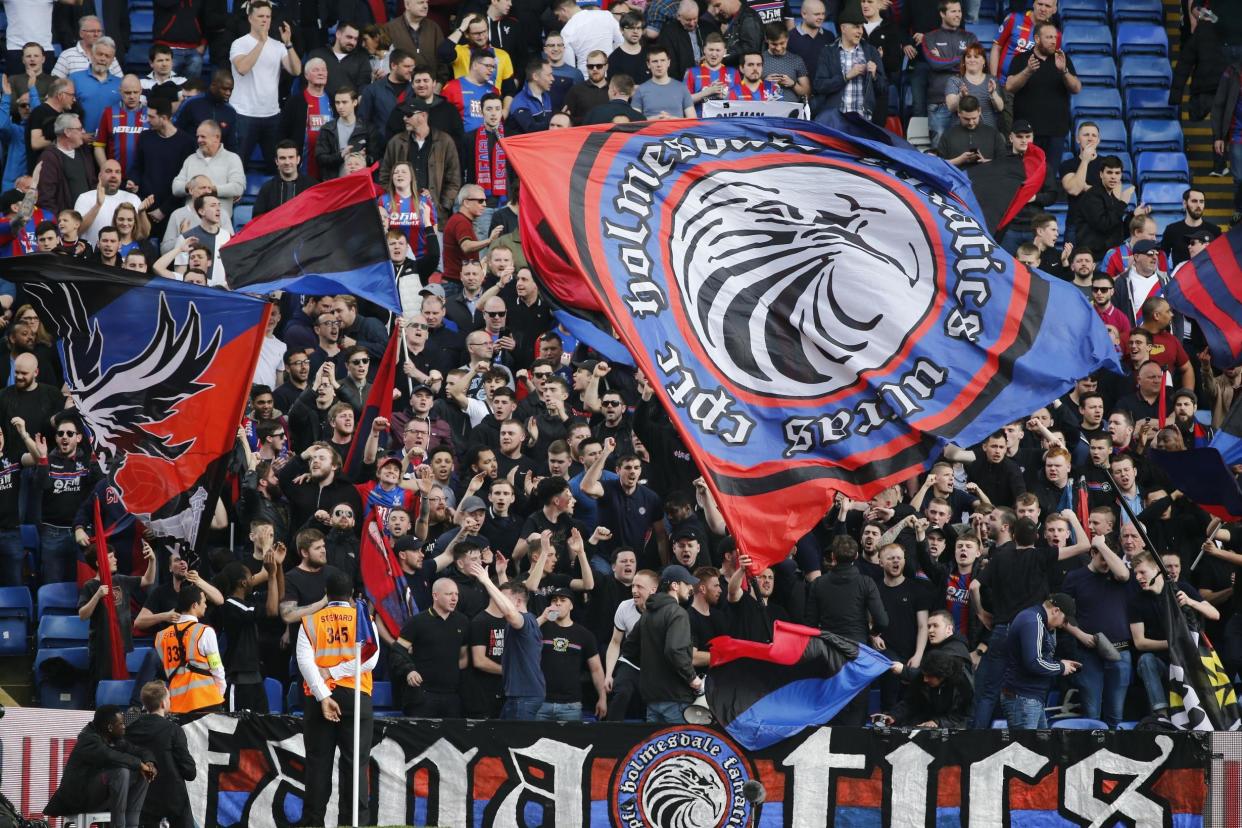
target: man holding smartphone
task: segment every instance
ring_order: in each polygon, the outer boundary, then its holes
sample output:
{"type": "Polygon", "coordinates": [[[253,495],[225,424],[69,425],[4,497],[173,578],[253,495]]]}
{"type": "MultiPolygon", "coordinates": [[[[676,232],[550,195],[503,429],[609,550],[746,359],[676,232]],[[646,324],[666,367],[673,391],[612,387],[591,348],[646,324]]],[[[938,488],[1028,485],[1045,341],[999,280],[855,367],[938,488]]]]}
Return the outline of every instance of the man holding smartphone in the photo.
{"type": "Polygon", "coordinates": [[[958,107],[959,122],[945,131],[937,147],[937,153],[950,164],[960,168],[988,162],[1002,155],[1007,151],[1006,142],[998,130],[982,122],[982,115],[978,99],[970,95],[962,95],[958,107]]]}

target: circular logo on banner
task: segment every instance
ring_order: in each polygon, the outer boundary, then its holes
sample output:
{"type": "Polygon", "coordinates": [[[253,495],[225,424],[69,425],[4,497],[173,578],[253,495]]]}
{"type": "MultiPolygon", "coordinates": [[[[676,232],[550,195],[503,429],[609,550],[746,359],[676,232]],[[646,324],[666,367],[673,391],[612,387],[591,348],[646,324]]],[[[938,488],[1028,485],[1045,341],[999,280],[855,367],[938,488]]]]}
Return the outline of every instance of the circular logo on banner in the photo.
{"type": "Polygon", "coordinates": [[[656,733],[636,746],[617,766],[611,786],[612,824],[629,828],[723,828],[748,826],[752,807],[742,796],[743,786],[754,775],[740,748],[720,733],[695,727],[677,727],[656,733]]]}
{"type": "Polygon", "coordinates": [[[862,372],[880,367],[896,356],[935,301],[937,262],[924,220],[883,180],[884,174],[860,165],[787,164],[739,170],[717,169],[689,186],[673,214],[668,257],[688,322],[721,376],[755,394],[801,400],[830,394],[853,384],[862,372]],[[790,193],[816,193],[808,203],[791,203],[790,193]]]}

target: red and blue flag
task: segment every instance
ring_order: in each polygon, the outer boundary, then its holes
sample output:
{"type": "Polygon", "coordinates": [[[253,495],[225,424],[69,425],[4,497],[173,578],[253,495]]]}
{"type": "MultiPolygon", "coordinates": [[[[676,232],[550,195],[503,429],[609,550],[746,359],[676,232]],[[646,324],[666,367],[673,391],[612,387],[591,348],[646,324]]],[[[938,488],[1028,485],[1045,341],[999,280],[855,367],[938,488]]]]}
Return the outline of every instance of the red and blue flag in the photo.
{"type": "Polygon", "coordinates": [[[115,506],[134,516],[158,536],[182,540],[192,547],[213,512],[261,348],[270,306],[259,299],[135,272],[105,268],[49,253],[0,260],[0,277],[17,283],[57,341],[71,398],[95,445],[95,454],[119,503],[115,506]]]}
{"type": "Polygon", "coordinates": [[[813,123],[767,117],[653,122],[537,133],[504,139],[506,151],[523,180],[523,232],[537,265],[555,264],[542,278],[561,303],[599,314],[645,373],[702,470],[740,546],[759,567],[778,560],[821,518],[835,490],[861,500],[926,468],[948,442],[969,445],[1064,393],[1075,379],[1116,363],[1115,347],[1085,298],[1071,285],[1047,278],[1016,263],[990,236],[966,177],[946,163],[901,146],[853,136],[813,123]],[[568,171],[568,180],[545,174],[548,169],[568,171]]]}
{"type": "Polygon", "coordinates": [[[721,636],[711,640],[711,661],[706,683],[706,701],[716,721],[741,745],[750,750],[760,750],[831,719],[876,678],[890,670],[891,660],[869,647],[817,629],[776,620],[771,644],[721,636]]]}
{"type": "Polygon", "coordinates": [[[1207,245],[1206,249],[1178,268],[1163,294],[1174,310],[1194,320],[1202,330],[1214,362],[1223,369],[1242,363],[1242,232],[1242,226],[1236,226],[1207,245]]]}
{"type": "MultiPolygon", "coordinates": [[[[403,333],[400,326],[394,325],[388,344],[377,370],[358,420],[353,439],[345,463],[345,473],[350,480],[360,481],[364,479],[362,465],[364,449],[374,423],[378,418],[383,417],[391,422],[393,406],[393,389],[395,385],[397,355],[403,333]]],[[[381,435],[378,450],[382,454],[385,448],[386,435],[381,435]]],[[[367,470],[366,477],[373,477],[372,470],[367,470]]]]}
{"type": "Polygon", "coordinates": [[[395,639],[407,620],[418,612],[418,607],[414,606],[406,588],[402,572],[377,516],[377,510],[371,509],[366,516],[362,529],[359,553],[359,565],[364,588],[376,611],[377,618],[395,639]]]}
{"type": "Polygon", "coordinates": [[[353,294],[398,313],[402,311],[393,269],[388,257],[384,228],[375,201],[373,182],[368,175],[349,175],[315,185],[274,210],[255,219],[219,249],[231,290],[262,294],[283,290],[312,295],[353,294]]]}

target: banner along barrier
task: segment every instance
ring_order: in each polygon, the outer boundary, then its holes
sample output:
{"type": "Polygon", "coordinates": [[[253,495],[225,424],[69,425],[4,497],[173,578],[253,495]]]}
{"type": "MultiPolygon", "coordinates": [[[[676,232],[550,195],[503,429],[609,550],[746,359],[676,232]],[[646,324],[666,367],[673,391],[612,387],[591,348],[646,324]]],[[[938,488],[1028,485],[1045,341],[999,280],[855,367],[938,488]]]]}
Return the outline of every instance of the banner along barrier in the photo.
{"type": "MultiPolygon", "coordinates": [[[[1210,756],[1205,737],[1183,733],[1053,731],[1037,732],[974,731],[950,733],[820,728],[765,750],[748,754],[715,728],[550,723],[377,720],[371,766],[372,815],[378,825],[509,826],[713,826],[926,825],[1033,826],[1124,824],[1186,828],[1202,825],[1210,756]],[[766,800],[756,809],[746,797],[750,780],[760,782],[766,800]]],[[[212,715],[186,726],[192,753],[200,760],[198,778],[189,786],[197,822],[209,826],[284,826],[301,817],[302,730],[300,720],[287,717],[212,715]]],[[[328,824],[337,812],[335,780],[328,824]]]]}
{"type": "MultiPolygon", "coordinates": [[[[372,813],[378,825],[505,826],[744,826],[755,815],[759,826],[1021,826],[1133,825],[1189,828],[1217,822],[1204,820],[1212,754],[1242,755],[1242,741],[1234,734],[1203,735],[1180,733],[1054,731],[913,732],[819,728],[763,751],[745,752],[712,727],[398,720],[377,720],[371,767],[372,813]],[[744,795],[748,780],[760,782],[766,801],[755,810],[744,795]]],[[[290,717],[215,714],[185,726],[199,775],[189,786],[196,821],[203,826],[285,826],[301,817],[303,757],[302,720],[290,717]]],[[[36,817],[59,781],[60,771],[89,712],[11,708],[0,726],[4,791],[28,817],[36,817]]],[[[1211,775],[1213,811],[1228,818],[1230,768],[1236,786],[1238,762],[1218,761],[1211,775]]],[[[328,824],[338,812],[334,781],[328,824]]]]}

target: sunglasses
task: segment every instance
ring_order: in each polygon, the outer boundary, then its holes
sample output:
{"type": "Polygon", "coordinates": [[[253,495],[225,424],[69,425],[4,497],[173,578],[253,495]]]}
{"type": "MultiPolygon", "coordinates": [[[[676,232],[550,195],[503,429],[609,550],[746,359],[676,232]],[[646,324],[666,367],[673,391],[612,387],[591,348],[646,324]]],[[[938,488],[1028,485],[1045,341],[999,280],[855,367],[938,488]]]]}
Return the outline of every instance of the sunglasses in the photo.
{"type": "Polygon", "coordinates": [[[71,438],[78,435],[78,432],[71,430],[66,431],[57,431],[56,434],[57,437],[66,437],[71,438]]]}
{"type": "Polygon", "coordinates": [[[429,326],[424,323],[413,323],[406,326],[417,330],[429,330],[429,326]]]}
{"type": "Polygon", "coordinates": [[[606,63],[586,63],[588,69],[602,69],[606,67],[606,63]]]}
{"type": "Polygon", "coordinates": [[[490,312],[484,311],[485,315],[492,318],[496,318],[503,317],[507,315],[507,311],[494,311],[490,312]]]}
{"type": "Polygon", "coordinates": [[[604,400],[606,401],[601,401],[601,405],[605,407],[617,407],[622,405],[621,401],[613,400],[604,400]]]}
{"type": "Polygon", "coordinates": [[[1113,287],[1109,286],[1110,287],[1092,287],[1090,292],[1097,293],[1105,293],[1113,291],[1113,287]]]}
{"type": "Polygon", "coordinates": [[[276,438],[286,438],[286,432],[278,432],[270,435],[271,437],[276,438]]]}
{"type": "Polygon", "coordinates": [[[358,360],[349,360],[349,364],[356,366],[368,365],[371,361],[368,359],[360,359],[358,360]]]}
{"type": "Polygon", "coordinates": [[[546,372],[536,372],[532,375],[536,378],[545,379],[552,376],[554,372],[548,371],[546,372]]]}
{"type": "Polygon", "coordinates": [[[486,198],[464,198],[463,201],[469,202],[482,203],[486,203],[486,198]]]}

